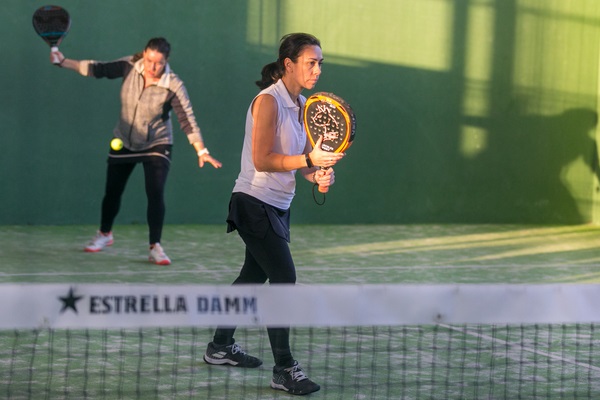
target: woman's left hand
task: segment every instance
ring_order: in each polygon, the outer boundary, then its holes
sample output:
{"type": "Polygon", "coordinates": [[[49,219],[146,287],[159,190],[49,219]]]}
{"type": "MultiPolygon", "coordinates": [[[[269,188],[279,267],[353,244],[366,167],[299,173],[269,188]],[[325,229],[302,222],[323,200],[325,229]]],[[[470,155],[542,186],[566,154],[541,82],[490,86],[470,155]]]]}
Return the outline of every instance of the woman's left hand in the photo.
{"type": "Polygon", "coordinates": [[[198,157],[199,163],[199,167],[201,168],[207,163],[208,163],[212,164],[214,168],[220,168],[222,167],[222,163],[210,155],[210,154],[206,153],[198,157]]]}
{"type": "Polygon", "coordinates": [[[309,155],[310,158],[314,166],[325,167],[331,167],[341,160],[345,155],[345,153],[337,153],[325,151],[321,149],[321,147],[323,140],[322,134],[318,139],[309,155]]]}

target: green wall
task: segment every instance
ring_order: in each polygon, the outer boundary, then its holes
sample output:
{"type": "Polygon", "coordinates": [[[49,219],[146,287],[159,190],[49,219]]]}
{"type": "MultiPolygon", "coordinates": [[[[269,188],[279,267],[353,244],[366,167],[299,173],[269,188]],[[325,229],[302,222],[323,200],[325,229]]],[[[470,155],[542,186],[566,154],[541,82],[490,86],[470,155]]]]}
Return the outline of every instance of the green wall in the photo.
{"type": "MultiPolygon", "coordinates": [[[[243,0],[102,1],[66,0],[57,3],[71,11],[72,29],[60,48],[68,57],[108,60],[139,51],[151,36],[166,36],[173,45],[171,66],[185,81],[208,147],[224,164],[223,169],[198,168],[195,154],[176,124],[176,147],[167,189],[167,223],[222,223],[238,168],[246,109],[258,89],[253,85],[263,65],[275,59],[280,36],[293,31],[308,31],[320,37],[326,61],[317,91],[331,91],[345,98],[356,112],[358,129],[355,142],[336,169],[337,182],[321,208],[313,203],[310,184],[299,182],[292,218],[298,223],[579,223],[600,221],[597,172],[596,124],[600,27],[600,2],[593,0],[381,0],[373,3],[360,0],[243,0]]],[[[0,224],[97,224],[102,196],[108,143],[118,114],[119,81],[90,79],[50,66],[47,47],[31,28],[31,13],[46,1],[3,0],[0,16],[0,32],[5,39],[0,63],[3,95],[0,99],[0,149],[0,224]]],[[[117,223],[145,223],[145,194],[140,168],[132,176],[117,223]]]]}

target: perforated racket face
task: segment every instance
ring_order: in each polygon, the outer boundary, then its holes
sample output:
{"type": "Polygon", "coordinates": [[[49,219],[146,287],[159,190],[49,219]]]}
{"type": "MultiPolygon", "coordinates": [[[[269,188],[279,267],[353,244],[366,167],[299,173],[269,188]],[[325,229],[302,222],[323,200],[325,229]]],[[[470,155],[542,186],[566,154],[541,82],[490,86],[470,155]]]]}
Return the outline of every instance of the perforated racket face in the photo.
{"type": "Polygon", "coordinates": [[[354,138],[356,126],[356,122],[354,113],[349,104],[339,97],[331,93],[320,92],[314,94],[307,99],[304,109],[304,118],[305,128],[313,148],[321,135],[323,137],[321,149],[330,152],[343,152],[349,147],[354,138]]]}
{"type": "Polygon", "coordinates": [[[58,46],[69,30],[71,21],[68,12],[61,7],[49,5],[41,7],[34,12],[32,20],[34,29],[39,36],[51,46],[58,46]]]}

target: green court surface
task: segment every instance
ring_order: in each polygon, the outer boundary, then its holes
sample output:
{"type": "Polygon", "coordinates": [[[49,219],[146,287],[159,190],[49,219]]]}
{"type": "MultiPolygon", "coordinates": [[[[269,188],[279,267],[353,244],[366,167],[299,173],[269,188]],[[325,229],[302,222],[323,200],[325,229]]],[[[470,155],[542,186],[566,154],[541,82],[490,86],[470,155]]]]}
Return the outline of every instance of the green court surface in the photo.
{"type": "MultiPolygon", "coordinates": [[[[292,225],[291,247],[298,272],[298,284],[429,283],[588,283],[600,282],[600,227],[592,225],[553,226],[508,225],[292,225]]],[[[165,227],[162,245],[174,263],[167,267],[152,265],[147,260],[147,228],[143,225],[128,225],[115,227],[115,244],[100,253],[90,254],[81,251],[96,229],[91,226],[4,226],[0,231],[0,282],[69,283],[98,283],[229,284],[234,280],[243,261],[243,243],[235,233],[225,234],[225,225],[169,225],[165,227]]]]}
{"type": "MultiPolygon", "coordinates": [[[[588,326],[558,326],[508,329],[501,326],[415,326],[328,328],[293,327],[292,349],[311,377],[323,387],[310,397],[316,399],[425,399],[594,398],[600,393],[600,369],[594,356],[600,333],[588,326]],[[567,337],[570,342],[556,352],[552,346],[567,337]]],[[[298,272],[298,284],[491,283],[597,283],[600,279],[600,228],[592,225],[556,226],[505,225],[297,225],[292,227],[292,248],[298,272]]],[[[292,397],[269,388],[272,358],[265,328],[238,329],[236,340],[266,363],[254,370],[206,366],[201,357],[211,336],[212,327],[121,330],[109,328],[105,330],[53,330],[1,332],[0,397],[15,399],[116,399],[284,399],[292,397]]],[[[163,246],[174,263],[170,266],[156,266],[147,262],[146,227],[141,225],[116,226],[114,246],[93,255],[81,250],[94,232],[93,226],[4,226],[0,233],[1,283],[70,283],[229,284],[237,275],[243,259],[243,245],[237,234],[226,234],[224,226],[166,225],[163,246]]]]}

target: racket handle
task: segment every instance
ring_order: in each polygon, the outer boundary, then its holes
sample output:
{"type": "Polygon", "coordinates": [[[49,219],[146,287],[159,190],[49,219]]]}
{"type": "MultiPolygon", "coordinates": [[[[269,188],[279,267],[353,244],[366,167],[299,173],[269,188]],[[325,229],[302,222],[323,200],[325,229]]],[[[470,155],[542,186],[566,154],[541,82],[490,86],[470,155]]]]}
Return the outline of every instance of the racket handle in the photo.
{"type": "MultiPolygon", "coordinates": [[[[318,190],[321,193],[327,193],[329,190],[329,186],[327,186],[319,185],[318,190]]],[[[326,170],[329,168],[323,167],[321,167],[321,170],[326,170]]]]}
{"type": "Polygon", "coordinates": [[[57,65],[60,64],[60,61],[57,55],[53,53],[59,52],[58,51],[58,47],[56,46],[52,46],[51,49],[52,63],[57,65]]]}

